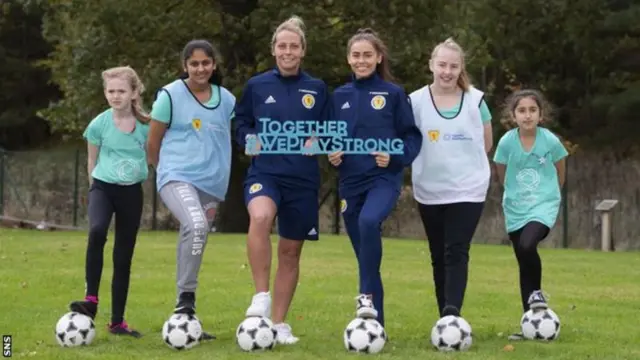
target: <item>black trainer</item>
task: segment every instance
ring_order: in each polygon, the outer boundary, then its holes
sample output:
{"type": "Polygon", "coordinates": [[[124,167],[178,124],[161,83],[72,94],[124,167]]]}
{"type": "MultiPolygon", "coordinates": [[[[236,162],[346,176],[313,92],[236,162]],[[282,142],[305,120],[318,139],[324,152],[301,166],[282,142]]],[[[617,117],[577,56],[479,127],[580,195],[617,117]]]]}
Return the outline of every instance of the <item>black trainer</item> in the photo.
{"type": "Polygon", "coordinates": [[[69,305],[69,309],[74,312],[76,312],[90,317],[95,320],[97,314],[98,308],[98,304],[94,302],[88,301],[74,301],[69,305]]]}
{"type": "Polygon", "coordinates": [[[141,333],[135,330],[130,328],[126,322],[127,321],[122,321],[122,322],[115,324],[110,324],[108,325],[108,329],[111,334],[118,335],[126,335],[138,338],[142,337],[141,333]]]}
{"type": "MultiPolygon", "coordinates": [[[[191,292],[184,292],[180,294],[178,302],[174,310],[174,314],[182,314],[195,315],[195,293],[191,292]]],[[[204,341],[217,339],[215,335],[203,331],[200,340],[204,341]]]]}
{"type": "Polygon", "coordinates": [[[195,315],[195,294],[192,292],[184,292],[180,294],[178,302],[174,310],[174,314],[182,314],[195,315]]]}

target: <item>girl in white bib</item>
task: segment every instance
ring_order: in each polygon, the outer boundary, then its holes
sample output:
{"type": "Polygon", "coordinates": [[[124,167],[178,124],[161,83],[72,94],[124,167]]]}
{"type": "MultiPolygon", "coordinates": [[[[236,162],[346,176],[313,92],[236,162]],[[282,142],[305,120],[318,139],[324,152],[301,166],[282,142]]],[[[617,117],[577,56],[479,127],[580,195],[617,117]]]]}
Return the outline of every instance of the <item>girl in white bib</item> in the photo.
{"type": "Polygon", "coordinates": [[[491,121],[491,115],[480,91],[471,86],[465,67],[463,50],[454,40],[448,39],[434,48],[429,64],[433,77],[433,82],[415,91],[410,95],[416,124],[425,137],[419,154],[412,164],[412,175],[413,191],[429,243],[434,279],[436,297],[440,316],[452,315],[460,317],[467,281],[470,244],[482,212],[490,180],[490,168],[487,154],[493,144],[491,121]]]}

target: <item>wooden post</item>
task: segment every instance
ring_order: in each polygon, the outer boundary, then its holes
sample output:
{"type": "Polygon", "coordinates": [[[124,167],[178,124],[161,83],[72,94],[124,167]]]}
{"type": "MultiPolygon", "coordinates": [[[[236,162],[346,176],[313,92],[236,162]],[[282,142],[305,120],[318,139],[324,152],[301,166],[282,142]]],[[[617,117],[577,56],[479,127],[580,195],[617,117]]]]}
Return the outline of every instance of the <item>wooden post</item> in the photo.
{"type": "Polygon", "coordinates": [[[605,252],[615,251],[614,246],[612,239],[612,234],[611,213],[612,209],[618,204],[618,200],[612,199],[603,200],[597,204],[595,210],[600,212],[601,218],[601,250],[605,252]]]}

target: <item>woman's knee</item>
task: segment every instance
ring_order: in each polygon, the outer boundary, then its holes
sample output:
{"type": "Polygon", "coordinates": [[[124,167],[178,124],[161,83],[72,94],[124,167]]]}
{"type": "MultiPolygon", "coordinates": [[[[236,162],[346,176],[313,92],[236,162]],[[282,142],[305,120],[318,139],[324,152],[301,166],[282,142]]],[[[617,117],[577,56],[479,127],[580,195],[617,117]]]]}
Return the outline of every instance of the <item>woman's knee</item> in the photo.
{"type": "Polygon", "coordinates": [[[275,205],[271,199],[267,197],[262,196],[253,199],[249,204],[248,209],[251,226],[256,226],[260,228],[268,228],[270,229],[274,221],[277,209],[276,209],[275,205]]]}

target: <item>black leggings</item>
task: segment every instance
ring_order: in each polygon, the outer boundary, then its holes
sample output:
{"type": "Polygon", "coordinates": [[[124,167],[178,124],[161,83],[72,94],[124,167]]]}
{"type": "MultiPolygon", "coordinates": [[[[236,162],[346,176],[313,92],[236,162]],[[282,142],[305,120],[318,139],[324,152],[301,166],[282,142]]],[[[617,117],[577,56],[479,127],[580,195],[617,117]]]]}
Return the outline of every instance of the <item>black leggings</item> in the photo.
{"type": "Polygon", "coordinates": [[[112,303],[112,312],[111,323],[122,323],[129,287],[131,265],[142,213],[143,201],[142,187],[140,183],[132,185],[115,185],[94,179],[89,194],[88,214],[89,218],[89,236],[86,257],[86,295],[98,297],[103,265],[103,253],[109,227],[113,214],[115,214],[115,239],[113,253],[112,303]]]}
{"type": "Polygon", "coordinates": [[[540,257],[537,250],[538,243],[543,241],[549,233],[550,229],[541,223],[534,221],[528,223],[520,229],[508,234],[512,244],[518,262],[521,297],[524,312],[529,311],[528,298],[533,291],[541,289],[542,266],[540,257]]]}
{"type": "Polygon", "coordinates": [[[484,207],[484,203],[463,202],[450,204],[434,205],[419,204],[419,211],[428,240],[431,256],[436,297],[440,316],[443,316],[443,308],[448,305],[456,307],[461,312],[467,284],[469,255],[470,245],[484,207]]]}

